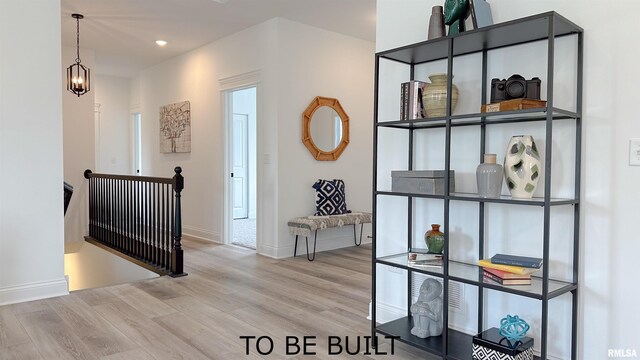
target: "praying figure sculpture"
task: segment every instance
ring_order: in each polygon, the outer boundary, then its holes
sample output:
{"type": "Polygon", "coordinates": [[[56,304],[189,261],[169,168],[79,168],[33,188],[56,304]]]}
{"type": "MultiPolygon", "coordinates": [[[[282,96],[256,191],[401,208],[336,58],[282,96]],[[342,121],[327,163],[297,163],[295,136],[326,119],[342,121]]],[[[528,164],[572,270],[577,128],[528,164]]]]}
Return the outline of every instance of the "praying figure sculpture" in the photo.
{"type": "Polygon", "coordinates": [[[448,35],[452,35],[460,33],[465,31],[465,19],[470,15],[469,6],[469,0],[446,0],[444,6],[444,16],[445,24],[449,26],[449,31],[448,35]]]}
{"type": "Polygon", "coordinates": [[[443,328],[443,304],[442,295],[443,287],[440,282],[432,278],[428,278],[422,284],[420,288],[420,293],[417,302],[412,305],[410,309],[413,317],[414,325],[410,333],[420,338],[426,338],[432,336],[438,336],[442,334],[443,328]]]}

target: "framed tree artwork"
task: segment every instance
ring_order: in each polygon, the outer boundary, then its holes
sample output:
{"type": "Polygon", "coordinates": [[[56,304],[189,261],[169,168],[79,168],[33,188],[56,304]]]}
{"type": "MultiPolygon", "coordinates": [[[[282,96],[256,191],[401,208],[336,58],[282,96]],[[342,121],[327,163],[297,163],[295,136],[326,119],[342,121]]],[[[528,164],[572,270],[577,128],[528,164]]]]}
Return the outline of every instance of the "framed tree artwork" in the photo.
{"type": "Polygon", "coordinates": [[[160,153],[187,153],[191,152],[191,139],[190,104],[189,100],[181,102],[165,105],[160,107],[160,153]]]}

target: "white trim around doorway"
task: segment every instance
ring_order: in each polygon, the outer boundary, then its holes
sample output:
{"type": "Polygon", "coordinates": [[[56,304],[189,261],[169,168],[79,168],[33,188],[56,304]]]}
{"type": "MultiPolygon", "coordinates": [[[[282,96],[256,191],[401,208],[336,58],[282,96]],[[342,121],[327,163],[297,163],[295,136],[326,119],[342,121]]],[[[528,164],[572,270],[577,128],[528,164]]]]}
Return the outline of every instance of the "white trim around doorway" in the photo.
{"type": "MultiPolygon", "coordinates": [[[[223,179],[223,188],[222,237],[221,242],[225,244],[231,244],[231,230],[233,225],[231,187],[231,144],[230,140],[231,134],[231,125],[229,122],[232,116],[228,112],[231,107],[231,92],[253,87],[256,87],[256,158],[260,159],[259,154],[263,153],[262,129],[263,123],[261,77],[261,72],[258,70],[233,76],[219,79],[219,84],[222,107],[224,159],[223,158],[224,169],[222,173],[223,179]]],[[[256,161],[256,250],[260,252],[263,236],[263,213],[262,209],[263,197],[263,187],[261,179],[263,178],[263,165],[261,161],[256,161]]]]}

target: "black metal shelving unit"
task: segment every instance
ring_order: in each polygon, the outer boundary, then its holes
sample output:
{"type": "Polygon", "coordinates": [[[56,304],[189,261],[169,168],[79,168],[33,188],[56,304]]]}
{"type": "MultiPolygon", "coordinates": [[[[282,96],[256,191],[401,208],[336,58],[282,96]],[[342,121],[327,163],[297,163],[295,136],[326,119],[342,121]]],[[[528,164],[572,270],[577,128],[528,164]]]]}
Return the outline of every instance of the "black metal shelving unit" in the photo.
{"type": "Polygon", "coordinates": [[[548,354],[548,317],[550,300],[568,293],[572,294],[572,310],[571,359],[576,360],[578,291],[581,151],[581,125],[583,70],[583,29],[555,12],[547,12],[540,14],[450,36],[418,43],[377,53],[375,59],[373,169],[373,220],[372,315],[371,334],[399,336],[399,340],[446,359],[471,360],[472,336],[449,328],[448,310],[443,312],[444,330],[442,336],[423,339],[411,335],[412,321],[409,309],[412,296],[408,296],[407,316],[387,323],[377,324],[376,317],[377,265],[381,264],[406,270],[408,291],[411,291],[413,273],[423,274],[443,279],[444,309],[449,308],[448,289],[450,280],[478,287],[478,332],[486,330],[483,317],[485,307],[483,292],[488,289],[539,300],[541,304],[541,331],[540,358],[546,359],[548,354]],[[378,118],[380,69],[381,60],[398,62],[410,67],[410,78],[414,79],[414,66],[438,60],[447,60],[447,92],[452,93],[453,61],[455,57],[477,53],[482,55],[482,78],[481,101],[487,104],[487,63],[488,51],[543,40],[547,40],[547,108],[489,113],[452,114],[452,104],[449,96],[445,116],[436,118],[404,120],[378,118]],[[449,172],[451,165],[451,129],[460,126],[480,126],[480,162],[485,151],[486,126],[524,122],[542,122],[545,128],[544,196],[527,200],[503,196],[499,198],[482,198],[475,194],[449,192],[449,172]],[[485,258],[485,203],[541,207],[543,212],[543,264],[541,276],[532,278],[532,285],[523,287],[505,287],[495,283],[484,283],[482,268],[476,265],[449,260],[449,211],[451,201],[477,202],[479,210],[479,258],[485,258]],[[433,195],[380,191],[377,184],[378,164],[378,137],[380,127],[408,130],[408,170],[414,170],[414,132],[437,128],[445,128],[445,195],[433,195]],[[379,196],[407,197],[408,225],[407,249],[412,247],[413,198],[441,199],[444,204],[444,224],[445,242],[443,268],[423,269],[408,266],[406,253],[377,256],[377,204],[379,196]],[[575,150],[574,196],[570,198],[551,198],[551,176],[553,125],[555,121],[575,121],[575,150]],[[552,280],[549,275],[550,219],[551,208],[557,206],[573,206],[573,238],[572,281],[552,280]],[[574,36],[577,43],[576,82],[576,96],[575,111],[554,107],[553,95],[554,83],[555,39],[564,36],[574,36]]]}

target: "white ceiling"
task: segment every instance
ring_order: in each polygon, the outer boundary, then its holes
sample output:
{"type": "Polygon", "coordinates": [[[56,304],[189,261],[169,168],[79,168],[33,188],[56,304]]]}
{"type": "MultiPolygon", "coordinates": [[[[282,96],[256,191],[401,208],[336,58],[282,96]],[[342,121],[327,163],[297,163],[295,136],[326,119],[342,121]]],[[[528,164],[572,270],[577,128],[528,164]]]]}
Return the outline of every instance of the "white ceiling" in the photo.
{"type": "Polygon", "coordinates": [[[275,17],[280,17],[370,41],[375,41],[375,0],[91,0],[62,0],[62,45],[75,47],[76,28],[72,13],[81,13],[86,17],[80,21],[80,48],[94,49],[95,53],[95,73],[109,75],[130,77],[142,69],[275,17]],[[162,49],[154,43],[159,39],[166,40],[169,44],[162,49]]]}

